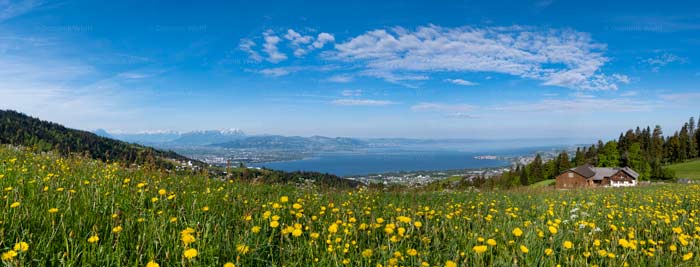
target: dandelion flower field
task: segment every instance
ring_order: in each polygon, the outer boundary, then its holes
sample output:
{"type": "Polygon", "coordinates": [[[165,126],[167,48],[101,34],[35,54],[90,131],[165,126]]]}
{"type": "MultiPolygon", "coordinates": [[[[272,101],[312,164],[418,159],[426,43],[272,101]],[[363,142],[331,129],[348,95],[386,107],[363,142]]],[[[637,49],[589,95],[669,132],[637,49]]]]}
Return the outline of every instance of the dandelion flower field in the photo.
{"type": "Polygon", "coordinates": [[[49,154],[34,154],[2,146],[0,150],[0,182],[3,196],[0,209],[0,249],[3,264],[9,266],[379,266],[700,266],[700,225],[698,221],[700,206],[700,186],[668,185],[633,188],[560,191],[506,191],[484,192],[458,191],[423,192],[419,191],[385,192],[363,189],[342,190],[222,181],[197,175],[175,175],[157,171],[135,170],[76,157],[64,158],[49,154]]]}

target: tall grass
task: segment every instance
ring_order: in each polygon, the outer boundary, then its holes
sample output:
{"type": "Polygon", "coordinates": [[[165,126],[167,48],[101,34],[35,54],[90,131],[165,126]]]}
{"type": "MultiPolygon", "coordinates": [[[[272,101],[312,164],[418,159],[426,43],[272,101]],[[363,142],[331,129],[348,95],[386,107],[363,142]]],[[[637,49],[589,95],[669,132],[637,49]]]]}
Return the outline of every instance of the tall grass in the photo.
{"type": "Polygon", "coordinates": [[[147,266],[220,266],[230,262],[236,266],[448,266],[616,266],[700,266],[698,254],[700,186],[667,185],[620,189],[526,192],[385,192],[362,189],[340,190],[221,181],[197,176],[174,175],[162,172],[130,169],[81,158],[63,158],[50,154],[38,155],[3,146],[0,150],[0,181],[3,198],[0,209],[0,251],[6,266],[147,266]],[[28,245],[26,252],[19,245],[22,241],[28,245]]]}

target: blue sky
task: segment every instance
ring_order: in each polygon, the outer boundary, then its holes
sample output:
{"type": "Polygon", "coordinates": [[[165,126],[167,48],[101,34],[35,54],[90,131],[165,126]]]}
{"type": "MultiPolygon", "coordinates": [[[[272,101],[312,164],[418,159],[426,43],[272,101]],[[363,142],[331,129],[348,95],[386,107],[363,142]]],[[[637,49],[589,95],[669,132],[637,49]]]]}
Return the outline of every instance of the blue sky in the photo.
{"type": "Polygon", "coordinates": [[[370,137],[473,138],[566,137],[612,138],[625,129],[639,125],[662,125],[668,134],[689,117],[700,115],[697,104],[700,100],[700,4],[691,2],[590,1],[355,1],[340,4],[334,1],[230,1],[214,3],[174,3],[169,1],[69,2],[0,0],[0,108],[14,109],[76,128],[127,132],[237,128],[252,134],[316,135],[370,137]]]}

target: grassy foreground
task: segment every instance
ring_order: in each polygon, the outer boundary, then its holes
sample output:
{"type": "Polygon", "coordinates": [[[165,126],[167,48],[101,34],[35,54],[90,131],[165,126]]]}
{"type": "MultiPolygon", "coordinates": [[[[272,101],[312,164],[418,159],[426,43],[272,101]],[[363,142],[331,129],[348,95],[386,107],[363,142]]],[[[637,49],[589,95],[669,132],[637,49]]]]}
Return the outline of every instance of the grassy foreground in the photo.
{"type": "Polygon", "coordinates": [[[410,192],[388,193],[360,189],[344,191],[273,185],[260,185],[174,175],[151,171],[125,169],[95,161],[77,158],[64,159],[50,154],[38,155],[3,147],[0,151],[0,182],[3,198],[0,209],[0,249],[3,264],[11,266],[346,266],[558,266],[700,266],[698,213],[700,206],[699,186],[672,185],[621,189],[521,192],[410,192]]]}
{"type": "Polygon", "coordinates": [[[669,165],[667,168],[675,171],[676,177],[681,178],[687,178],[696,180],[700,180],[700,159],[691,161],[669,165]]]}

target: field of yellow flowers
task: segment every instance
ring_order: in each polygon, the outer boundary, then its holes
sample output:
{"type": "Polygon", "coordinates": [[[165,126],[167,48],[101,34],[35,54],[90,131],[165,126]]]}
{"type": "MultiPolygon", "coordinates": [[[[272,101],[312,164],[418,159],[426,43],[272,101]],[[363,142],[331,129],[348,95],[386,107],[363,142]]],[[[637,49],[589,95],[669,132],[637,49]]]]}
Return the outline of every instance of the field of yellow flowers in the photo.
{"type": "Polygon", "coordinates": [[[115,165],[79,158],[63,158],[50,154],[34,154],[2,146],[0,150],[0,183],[2,190],[0,213],[0,249],[3,265],[11,266],[373,266],[700,266],[700,227],[698,215],[700,208],[700,187],[680,185],[651,186],[638,188],[567,191],[513,192],[418,192],[379,192],[365,189],[345,190],[320,189],[221,181],[198,176],[169,175],[162,172],[126,169],[115,165]]]}

